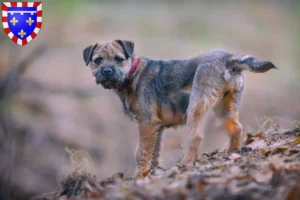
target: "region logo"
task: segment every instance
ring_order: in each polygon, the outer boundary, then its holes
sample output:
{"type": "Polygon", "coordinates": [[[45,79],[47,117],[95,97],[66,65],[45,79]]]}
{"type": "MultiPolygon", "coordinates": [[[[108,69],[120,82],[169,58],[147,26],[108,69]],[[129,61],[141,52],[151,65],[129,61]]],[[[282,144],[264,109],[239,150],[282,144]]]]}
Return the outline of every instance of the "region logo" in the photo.
{"type": "Polygon", "coordinates": [[[39,32],[42,26],[42,2],[2,2],[2,20],[4,31],[8,36],[11,40],[20,45],[23,46],[27,44],[35,38],[39,32]]]}

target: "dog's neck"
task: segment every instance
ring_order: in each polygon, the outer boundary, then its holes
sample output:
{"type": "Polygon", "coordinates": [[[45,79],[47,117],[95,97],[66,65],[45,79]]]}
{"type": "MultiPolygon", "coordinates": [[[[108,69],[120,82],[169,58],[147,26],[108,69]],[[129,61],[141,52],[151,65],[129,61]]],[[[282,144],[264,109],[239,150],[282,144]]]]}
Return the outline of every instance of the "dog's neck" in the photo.
{"type": "Polygon", "coordinates": [[[131,63],[137,63],[137,65],[134,70],[132,68],[132,73],[129,78],[127,83],[122,85],[122,90],[114,89],[116,90],[114,90],[119,97],[122,103],[124,112],[130,119],[134,119],[135,114],[134,111],[136,96],[136,87],[139,81],[139,77],[145,68],[147,64],[147,58],[143,57],[136,57],[136,56],[132,58],[133,62],[131,63]],[[137,58],[138,60],[139,61],[134,62],[137,58]]]}

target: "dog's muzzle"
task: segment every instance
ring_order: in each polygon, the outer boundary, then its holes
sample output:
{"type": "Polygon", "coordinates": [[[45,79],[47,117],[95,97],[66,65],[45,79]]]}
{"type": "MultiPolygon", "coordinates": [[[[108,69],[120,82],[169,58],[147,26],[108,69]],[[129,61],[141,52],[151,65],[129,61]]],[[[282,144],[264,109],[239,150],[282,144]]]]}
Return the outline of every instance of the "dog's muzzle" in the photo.
{"type": "Polygon", "coordinates": [[[102,67],[102,68],[98,70],[98,73],[97,71],[95,78],[96,76],[96,83],[99,84],[100,84],[108,80],[111,80],[115,72],[114,68],[112,67],[114,66],[105,66],[107,67],[102,67]]]}

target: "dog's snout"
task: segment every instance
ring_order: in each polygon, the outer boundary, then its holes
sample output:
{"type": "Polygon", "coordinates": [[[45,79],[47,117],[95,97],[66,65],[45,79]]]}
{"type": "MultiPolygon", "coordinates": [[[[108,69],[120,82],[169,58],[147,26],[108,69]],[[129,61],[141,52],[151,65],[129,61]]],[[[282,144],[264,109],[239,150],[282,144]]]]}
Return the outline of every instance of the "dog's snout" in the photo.
{"type": "Polygon", "coordinates": [[[106,67],[102,69],[102,74],[105,75],[111,75],[113,72],[113,68],[109,67],[106,67]]]}

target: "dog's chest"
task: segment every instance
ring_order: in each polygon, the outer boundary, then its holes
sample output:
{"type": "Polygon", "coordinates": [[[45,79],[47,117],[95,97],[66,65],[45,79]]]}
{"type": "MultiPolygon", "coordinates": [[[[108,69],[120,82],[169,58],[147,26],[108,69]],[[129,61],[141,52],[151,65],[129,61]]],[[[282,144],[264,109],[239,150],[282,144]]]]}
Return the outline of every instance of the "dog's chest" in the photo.
{"type": "Polygon", "coordinates": [[[121,99],[123,106],[124,114],[130,118],[131,119],[137,118],[137,111],[138,109],[137,104],[137,100],[136,95],[132,94],[128,94],[128,93],[124,95],[121,99]]]}

